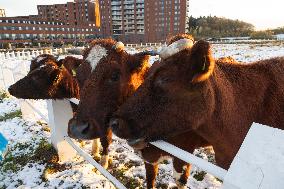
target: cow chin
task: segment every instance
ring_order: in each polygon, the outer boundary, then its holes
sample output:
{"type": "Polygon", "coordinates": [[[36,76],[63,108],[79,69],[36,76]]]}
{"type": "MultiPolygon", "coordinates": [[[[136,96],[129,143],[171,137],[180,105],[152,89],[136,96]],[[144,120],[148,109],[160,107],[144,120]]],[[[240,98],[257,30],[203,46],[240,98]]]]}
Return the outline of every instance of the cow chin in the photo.
{"type": "Polygon", "coordinates": [[[140,138],[138,139],[129,139],[127,140],[128,144],[129,145],[136,150],[141,150],[148,146],[148,144],[145,139],[146,138],[140,138]]]}

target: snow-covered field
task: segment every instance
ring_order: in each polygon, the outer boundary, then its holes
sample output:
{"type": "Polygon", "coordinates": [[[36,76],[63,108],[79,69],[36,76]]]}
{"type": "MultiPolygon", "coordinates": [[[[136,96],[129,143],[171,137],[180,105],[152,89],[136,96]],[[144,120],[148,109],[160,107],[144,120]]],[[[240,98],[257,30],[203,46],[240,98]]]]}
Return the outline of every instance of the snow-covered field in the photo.
{"type": "MultiPolygon", "coordinates": [[[[0,189],[5,188],[85,188],[114,188],[96,169],[78,156],[71,161],[64,164],[57,161],[56,153],[50,144],[50,133],[49,128],[41,119],[33,117],[25,120],[21,117],[20,106],[20,100],[14,98],[9,96],[1,95],[4,92],[0,92],[0,131],[9,141],[9,147],[4,160],[0,164],[0,189]]],[[[112,160],[109,170],[113,175],[124,183],[127,188],[145,188],[145,173],[144,164],[141,158],[128,146],[124,140],[114,137],[110,152],[112,160]]],[[[277,44],[272,43],[270,44],[219,44],[213,45],[213,51],[215,58],[226,56],[231,56],[239,61],[248,62],[279,56],[284,56],[284,44],[279,43],[277,44]]],[[[220,188],[221,183],[212,176],[203,172],[197,168],[193,167],[191,176],[188,181],[188,188],[197,189],[209,189],[220,188]]],[[[156,183],[158,188],[173,188],[175,185],[172,175],[172,162],[170,159],[159,166],[159,175],[156,183]]],[[[199,149],[194,153],[203,158],[214,161],[212,152],[207,149],[199,149]]],[[[46,114],[45,101],[39,101],[37,107],[46,114]]],[[[91,142],[87,141],[82,147],[87,152],[91,152],[91,142]]],[[[19,61],[12,60],[4,63],[13,65],[19,61]]],[[[135,49],[130,49],[131,52],[135,52],[135,49]]],[[[157,58],[152,57],[152,62],[157,58]]],[[[21,61],[28,64],[28,61],[21,61]]]]}

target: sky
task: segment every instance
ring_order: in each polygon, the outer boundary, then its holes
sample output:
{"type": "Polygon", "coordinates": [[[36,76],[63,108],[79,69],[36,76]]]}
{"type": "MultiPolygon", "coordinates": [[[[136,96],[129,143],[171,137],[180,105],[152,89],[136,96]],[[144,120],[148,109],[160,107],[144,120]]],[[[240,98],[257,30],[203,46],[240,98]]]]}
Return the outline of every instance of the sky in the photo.
{"type": "MultiPolygon", "coordinates": [[[[210,15],[242,20],[250,23],[254,25],[258,30],[262,29],[273,28],[284,26],[284,0],[189,0],[190,8],[190,14],[195,17],[202,16],[206,16],[210,15]]],[[[0,7],[6,9],[6,16],[19,16],[37,14],[37,4],[56,4],[65,3],[73,0],[0,0],[0,7]]]]}
{"type": "Polygon", "coordinates": [[[256,28],[258,30],[271,28],[275,28],[279,27],[284,26],[284,0],[190,0],[190,14],[195,17],[202,16],[210,16],[208,15],[224,17],[232,19],[237,19],[253,24],[256,28]]]}

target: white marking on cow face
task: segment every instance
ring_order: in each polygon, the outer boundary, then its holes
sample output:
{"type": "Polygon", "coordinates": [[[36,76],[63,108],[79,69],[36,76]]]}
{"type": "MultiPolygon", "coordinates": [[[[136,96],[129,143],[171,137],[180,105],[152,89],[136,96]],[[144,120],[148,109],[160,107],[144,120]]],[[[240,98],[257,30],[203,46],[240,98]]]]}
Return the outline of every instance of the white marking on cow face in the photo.
{"type": "Polygon", "coordinates": [[[39,67],[40,69],[46,67],[46,65],[44,64],[39,67]]]}
{"type": "Polygon", "coordinates": [[[160,50],[159,54],[162,59],[165,59],[185,49],[188,49],[192,47],[193,45],[193,40],[189,39],[181,39],[173,43],[168,46],[163,48],[160,50]]]}
{"type": "Polygon", "coordinates": [[[92,71],[93,71],[102,58],[106,56],[107,54],[107,50],[103,47],[102,47],[99,45],[95,45],[90,51],[86,59],[89,62],[92,69],[92,71]]]}
{"type": "Polygon", "coordinates": [[[37,64],[38,63],[43,60],[47,58],[48,57],[37,57],[36,60],[37,64]]]}

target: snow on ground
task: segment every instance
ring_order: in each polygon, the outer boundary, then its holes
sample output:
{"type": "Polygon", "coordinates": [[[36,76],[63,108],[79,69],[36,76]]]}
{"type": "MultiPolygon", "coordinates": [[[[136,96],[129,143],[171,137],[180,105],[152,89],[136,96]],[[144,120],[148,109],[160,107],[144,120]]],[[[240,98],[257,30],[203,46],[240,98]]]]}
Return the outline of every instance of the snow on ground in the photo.
{"type": "Polygon", "coordinates": [[[212,45],[213,47],[213,53],[216,59],[217,58],[231,56],[237,60],[237,61],[246,62],[251,62],[274,57],[280,56],[284,56],[284,43],[276,42],[270,42],[272,43],[258,44],[216,44],[212,45]]]}
{"type": "MultiPolygon", "coordinates": [[[[50,150],[50,133],[47,125],[37,117],[32,117],[26,120],[21,118],[20,109],[20,101],[11,97],[5,98],[0,95],[0,131],[9,141],[9,146],[6,157],[0,166],[0,188],[78,188],[86,187],[97,188],[114,188],[109,182],[89,164],[80,157],[74,158],[72,162],[60,163],[52,163],[48,160],[41,160],[38,156],[44,159],[47,155],[43,157],[37,152],[44,146],[50,150]]],[[[110,148],[110,154],[113,160],[108,170],[129,188],[145,188],[145,173],[144,164],[142,160],[125,141],[117,137],[113,137],[113,143],[110,148]]],[[[231,56],[239,61],[245,62],[249,62],[272,57],[284,55],[284,45],[272,43],[270,44],[217,44],[213,45],[213,51],[215,58],[227,56],[231,56]]],[[[221,183],[211,175],[207,174],[193,166],[191,176],[188,181],[188,188],[197,189],[216,189],[221,187],[221,183]]],[[[172,174],[172,161],[170,159],[159,166],[159,172],[156,184],[158,188],[170,188],[175,186],[172,174]]],[[[214,162],[213,153],[207,149],[200,149],[195,151],[195,155],[214,162]]],[[[45,101],[35,101],[36,106],[46,117],[47,113],[45,101]]],[[[90,153],[91,149],[91,141],[86,141],[82,147],[85,151],[90,153]]],[[[20,61],[12,60],[7,62],[11,66],[20,61]]],[[[142,50],[133,48],[127,50],[134,53],[142,50]]],[[[158,59],[158,57],[151,57],[151,63],[158,59]]],[[[28,65],[30,61],[21,61],[28,65]]]]}

